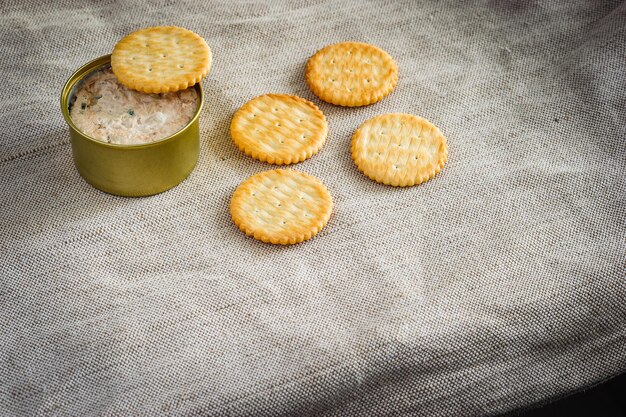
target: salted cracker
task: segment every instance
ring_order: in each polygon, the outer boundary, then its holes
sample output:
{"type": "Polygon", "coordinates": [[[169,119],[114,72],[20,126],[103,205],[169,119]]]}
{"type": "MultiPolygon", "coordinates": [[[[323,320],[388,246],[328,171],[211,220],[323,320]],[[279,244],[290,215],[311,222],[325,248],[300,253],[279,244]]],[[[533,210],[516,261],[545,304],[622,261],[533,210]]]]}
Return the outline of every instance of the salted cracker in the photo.
{"type": "Polygon", "coordinates": [[[398,80],[398,68],[396,63],[390,55],[381,49],[369,44],[356,42],[344,42],[326,46],[313,55],[306,64],[305,79],[312,92],[322,100],[339,106],[363,106],[378,102],[394,89],[398,80]]]}
{"type": "Polygon", "coordinates": [[[189,30],[174,26],[159,26],[146,28],[133,32],[121,39],[115,46],[111,56],[111,66],[115,75],[120,82],[129,88],[146,93],[164,93],[177,91],[185,89],[199,82],[209,72],[212,61],[212,56],[210,48],[202,37],[189,30]]]}
{"type": "Polygon", "coordinates": [[[236,189],[232,197],[230,205],[230,212],[234,222],[240,230],[258,240],[268,243],[285,245],[298,243],[309,239],[318,233],[327,223],[330,217],[333,205],[331,195],[323,183],[318,179],[308,174],[293,170],[278,169],[259,173],[242,182],[236,189]]]}
{"type": "Polygon", "coordinates": [[[233,116],[230,127],[231,136],[236,146],[247,155],[264,162],[280,165],[297,163],[306,160],[319,151],[326,139],[328,132],[328,126],[324,114],[312,103],[300,97],[281,94],[267,94],[255,98],[243,105],[233,116]]]}
{"type": "Polygon", "coordinates": [[[354,132],[351,148],[352,158],[358,169],[370,178],[380,183],[395,186],[409,186],[416,185],[428,180],[437,174],[443,167],[447,160],[448,151],[446,139],[438,128],[423,118],[409,114],[383,114],[366,121],[354,132]]]}

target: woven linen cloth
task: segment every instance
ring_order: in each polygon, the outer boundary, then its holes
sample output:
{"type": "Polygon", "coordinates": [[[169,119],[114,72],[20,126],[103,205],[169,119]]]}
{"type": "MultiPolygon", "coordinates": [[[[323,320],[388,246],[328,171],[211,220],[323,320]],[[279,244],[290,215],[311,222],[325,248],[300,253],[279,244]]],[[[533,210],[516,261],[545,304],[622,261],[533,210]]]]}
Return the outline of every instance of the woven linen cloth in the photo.
{"type": "Polygon", "coordinates": [[[70,1],[24,2],[4,0],[0,4],[0,409],[1,416],[340,416],[478,416],[512,412],[563,396],[626,371],[626,2],[588,1],[296,1],[70,1]],[[214,54],[214,67],[203,82],[207,99],[201,115],[201,156],[191,176],[171,191],[147,198],[121,198],[93,189],[76,173],[67,128],[58,105],[62,85],[80,65],[110,52],[117,41],[132,30],[153,25],[179,25],[205,37],[214,54]],[[233,146],[228,130],[231,114],[252,97],[269,92],[295,94],[315,102],[328,118],[330,134],[320,153],[294,167],[322,179],[333,195],[335,206],[329,225],[311,241],[288,247],[267,245],[245,236],[232,223],[228,210],[231,193],[243,179],[273,166],[247,158],[233,146]],[[417,113],[439,126],[449,141],[449,162],[437,177],[417,187],[397,188],[377,184],[360,173],[349,158],[351,133],[366,119],[389,112],[417,113]],[[399,64],[399,82],[394,92],[374,106],[343,108],[323,103],[311,94],[304,81],[305,60],[324,45],[347,40],[367,42],[387,50],[399,64]]]}

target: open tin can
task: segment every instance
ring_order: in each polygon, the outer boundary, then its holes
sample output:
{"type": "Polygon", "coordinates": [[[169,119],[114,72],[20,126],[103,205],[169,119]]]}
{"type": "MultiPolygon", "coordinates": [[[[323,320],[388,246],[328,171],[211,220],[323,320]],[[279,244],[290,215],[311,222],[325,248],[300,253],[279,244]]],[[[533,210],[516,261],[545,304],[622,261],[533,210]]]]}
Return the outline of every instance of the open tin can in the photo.
{"type": "Polygon", "coordinates": [[[79,173],[87,182],[96,188],[114,195],[138,197],[152,195],[168,190],[183,181],[191,172],[197,163],[199,152],[199,117],[204,99],[201,83],[194,85],[198,97],[197,108],[190,122],[179,131],[170,136],[147,144],[131,145],[113,144],[97,140],[86,135],[77,128],[70,118],[70,106],[80,82],[92,73],[110,64],[110,54],[89,62],[77,70],[66,83],[61,94],[61,107],[62,113],[69,127],[74,162],[79,173]]]}

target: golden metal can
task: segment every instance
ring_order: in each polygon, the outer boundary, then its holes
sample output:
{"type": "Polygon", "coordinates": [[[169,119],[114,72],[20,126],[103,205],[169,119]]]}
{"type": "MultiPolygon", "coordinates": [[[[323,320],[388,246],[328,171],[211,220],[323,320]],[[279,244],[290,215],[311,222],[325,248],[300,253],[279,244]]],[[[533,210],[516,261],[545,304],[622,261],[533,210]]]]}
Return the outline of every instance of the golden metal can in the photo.
{"type": "Polygon", "coordinates": [[[114,195],[138,197],[152,195],[168,190],[183,181],[191,172],[197,163],[199,152],[199,117],[204,99],[201,83],[195,85],[198,97],[197,108],[190,122],[183,129],[168,137],[151,143],[136,145],[124,145],[107,143],[91,138],[80,131],[70,119],[69,105],[79,83],[88,75],[110,64],[110,54],[89,62],[77,70],[68,80],[63,88],[60,101],[62,113],[69,127],[74,162],[79,174],[90,184],[96,188],[114,195]]]}

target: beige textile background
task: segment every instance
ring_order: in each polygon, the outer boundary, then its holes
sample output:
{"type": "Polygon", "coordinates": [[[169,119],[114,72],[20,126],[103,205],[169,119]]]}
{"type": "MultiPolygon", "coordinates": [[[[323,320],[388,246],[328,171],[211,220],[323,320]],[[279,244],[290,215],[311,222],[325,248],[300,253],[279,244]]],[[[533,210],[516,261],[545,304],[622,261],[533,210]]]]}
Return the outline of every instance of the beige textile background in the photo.
{"type": "Polygon", "coordinates": [[[0,1],[0,416],[66,416],[389,415],[460,416],[493,415],[557,397],[626,371],[626,1],[265,1],[66,1],[34,2],[0,1]],[[85,62],[110,52],[117,39],[134,29],[158,24],[182,25],[204,36],[214,51],[214,67],[204,83],[207,99],[201,122],[201,158],[193,174],[174,190],[148,198],[133,199],[110,196],[88,186],[74,170],[67,128],[58,108],[60,88],[73,71],[85,62]],[[329,120],[330,136],[321,153],[295,167],[323,179],[335,198],[335,210],[328,226],[312,241],[291,247],[273,247],[246,237],[232,225],[226,208],[235,186],[250,175],[272,167],[242,155],[227,136],[231,113],[252,97],[269,92],[297,94],[318,104],[329,120]],[[354,129],[366,119],[384,112],[414,112],[437,124],[448,138],[451,158],[439,177],[419,187],[400,189],[375,184],[359,173],[349,158],[349,140],[354,129]],[[344,40],[368,41],[385,49],[398,61],[400,77],[396,92],[370,107],[347,109],[325,104],[313,97],[302,78],[306,59],[323,45],[344,40]]]}

